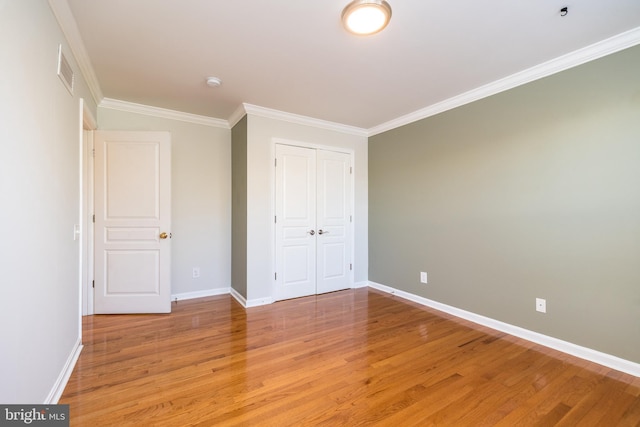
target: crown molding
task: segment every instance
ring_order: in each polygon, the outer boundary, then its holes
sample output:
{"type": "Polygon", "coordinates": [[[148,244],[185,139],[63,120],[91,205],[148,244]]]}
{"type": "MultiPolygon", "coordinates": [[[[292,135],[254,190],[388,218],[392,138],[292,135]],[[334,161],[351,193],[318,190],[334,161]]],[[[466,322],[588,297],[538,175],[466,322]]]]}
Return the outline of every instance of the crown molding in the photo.
{"type": "Polygon", "coordinates": [[[49,5],[67,41],[81,73],[85,80],[88,86],[96,106],[102,101],[103,95],[97,78],[83,42],[74,17],[66,0],[48,0],[49,5]]]}
{"type": "Polygon", "coordinates": [[[251,104],[243,103],[242,108],[246,114],[278,120],[301,125],[314,127],[337,132],[358,136],[368,137],[368,132],[366,129],[318,119],[263,107],[256,106],[251,104]]]}
{"type": "Polygon", "coordinates": [[[101,89],[72,13],[66,0],[48,0],[49,5],[69,45],[73,55],[88,86],[96,105],[103,107],[217,127],[229,129],[248,114],[360,136],[370,137],[438,114],[531,82],[622,50],[640,44],[640,27],[633,29],[501,79],[463,93],[408,114],[367,129],[327,121],[244,103],[226,120],[197,115],[110,99],[104,99],[101,89]]]}
{"type": "Polygon", "coordinates": [[[373,136],[461,106],[551,75],[625,49],[640,44],[640,27],[628,31],[564,55],[504,78],[469,91],[408,114],[368,129],[368,136],[373,136]]]}
{"type": "Polygon", "coordinates": [[[229,126],[232,128],[247,114],[246,112],[243,104],[241,104],[232,114],[228,119],[229,126]]]}
{"type": "Polygon", "coordinates": [[[219,128],[230,129],[229,123],[225,120],[167,109],[140,104],[108,98],[104,98],[98,106],[104,108],[135,113],[156,117],[180,121],[219,128]]]}

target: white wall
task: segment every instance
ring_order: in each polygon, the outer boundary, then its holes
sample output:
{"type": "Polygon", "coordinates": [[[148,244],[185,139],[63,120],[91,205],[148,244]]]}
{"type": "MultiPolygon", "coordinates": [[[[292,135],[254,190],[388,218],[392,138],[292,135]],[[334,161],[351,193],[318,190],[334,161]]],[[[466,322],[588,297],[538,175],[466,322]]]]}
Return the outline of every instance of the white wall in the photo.
{"type": "Polygon", "coordinates": [[[0,403],[47,403],[56,400],[66,367],[72,361],[80,343],[80,297],[79,274],[80,240],[73,240],[73,224],[80,224],[80,96],[84,97],[90,110],[95,114],[95,105],[47,2],[42,0],[0,0],[0,65],[3,69],[0,84],[0,221],[2,228],[0,243],[0,286],[2,298],[0,313],[0,403]],[[76,74],[76,88],[74,97],[69,93],[57,76],[57,50],[61,42],[76,74]]]}
{"type": "Polygon", "coordinates": [[[354,219],[355,240],[354,279],[355,283],[366,281],[368,277],[368,178],[367,137],[361,136],[249,114],[248,116],[247,191],[247,302],[259,304],[270,301],[273,297],[274,271],[273,262],[274,258],[273,227],[273,188],[274,174],[273,170],[274,140],[282,139],[309,144],[345,148],[353,151],[354,155],[355,206],[354,219]]]}
{"type": "Polygon", "coordinates": [[[171,132],[172,144],[172,293],[179,298],[227,292],[231,282],[231,130],[223,128],[100,107],[98,113],[98,127],[102,130],[150,130],[171,132]],[[194,279],[191,272],[194,267],[200,267],[201,278],[194,279]]]}

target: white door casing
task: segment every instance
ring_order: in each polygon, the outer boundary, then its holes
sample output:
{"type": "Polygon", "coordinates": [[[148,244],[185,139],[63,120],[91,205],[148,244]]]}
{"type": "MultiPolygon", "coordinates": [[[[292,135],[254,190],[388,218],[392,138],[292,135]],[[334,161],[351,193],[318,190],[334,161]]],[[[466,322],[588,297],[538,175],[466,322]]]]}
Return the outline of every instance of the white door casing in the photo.
{"type": "Polygon", "coordinates": [[[280,300],[351,288],[351,211],[352,207],[351,154],[280,144],[276,144],[275,215],[275,254],[276,282],[274,300],[280,300]]]}
{"type": "Polygon", "coordinates": [[[82,263],[82,316],[94,314],[94,289],[92,285],[94,276],[94,225],[93,221],[94,203],[94,147],[93,143],[94,129],[89,130],[83,130],[83,134],[82,138],[83,148],[83,212],[81,229],[83,230],[82,243],[83,250],[82,263]]]}
{"type": "Polygon", "coordinates": [[[170,137],[169,132],[144,132],[96,131],[94,135],[95,157],[95,284],[94,306],[96,314],[127,313],[167,313],[171,311],[170,296],[170,260],[171,256],[170,235],[170,210],[171,180],[170,137]]]}

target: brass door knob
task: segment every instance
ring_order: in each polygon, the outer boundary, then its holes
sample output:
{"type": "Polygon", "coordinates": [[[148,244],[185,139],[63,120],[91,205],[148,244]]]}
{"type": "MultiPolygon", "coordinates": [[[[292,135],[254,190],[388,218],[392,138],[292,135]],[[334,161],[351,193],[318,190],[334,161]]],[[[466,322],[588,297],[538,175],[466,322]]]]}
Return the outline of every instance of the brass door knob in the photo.
{"type": "Polygon", "coordinates": [[[166,239],[168,236],[169,235],[165,232],[163,232],[159,235],[160,239],[166,239]]]}

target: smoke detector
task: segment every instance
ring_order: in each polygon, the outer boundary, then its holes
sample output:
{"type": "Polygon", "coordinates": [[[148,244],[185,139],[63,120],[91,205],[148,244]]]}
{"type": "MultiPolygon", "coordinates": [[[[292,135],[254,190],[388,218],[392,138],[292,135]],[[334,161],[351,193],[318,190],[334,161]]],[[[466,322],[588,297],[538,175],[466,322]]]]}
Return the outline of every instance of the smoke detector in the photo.
{"type": "Polygon", "coordinates": [[[216,77],[208,77],[206,80],[207,85],[211,87],[216,87],[220,86],[222,82],[220,78],[216,77]]]}

